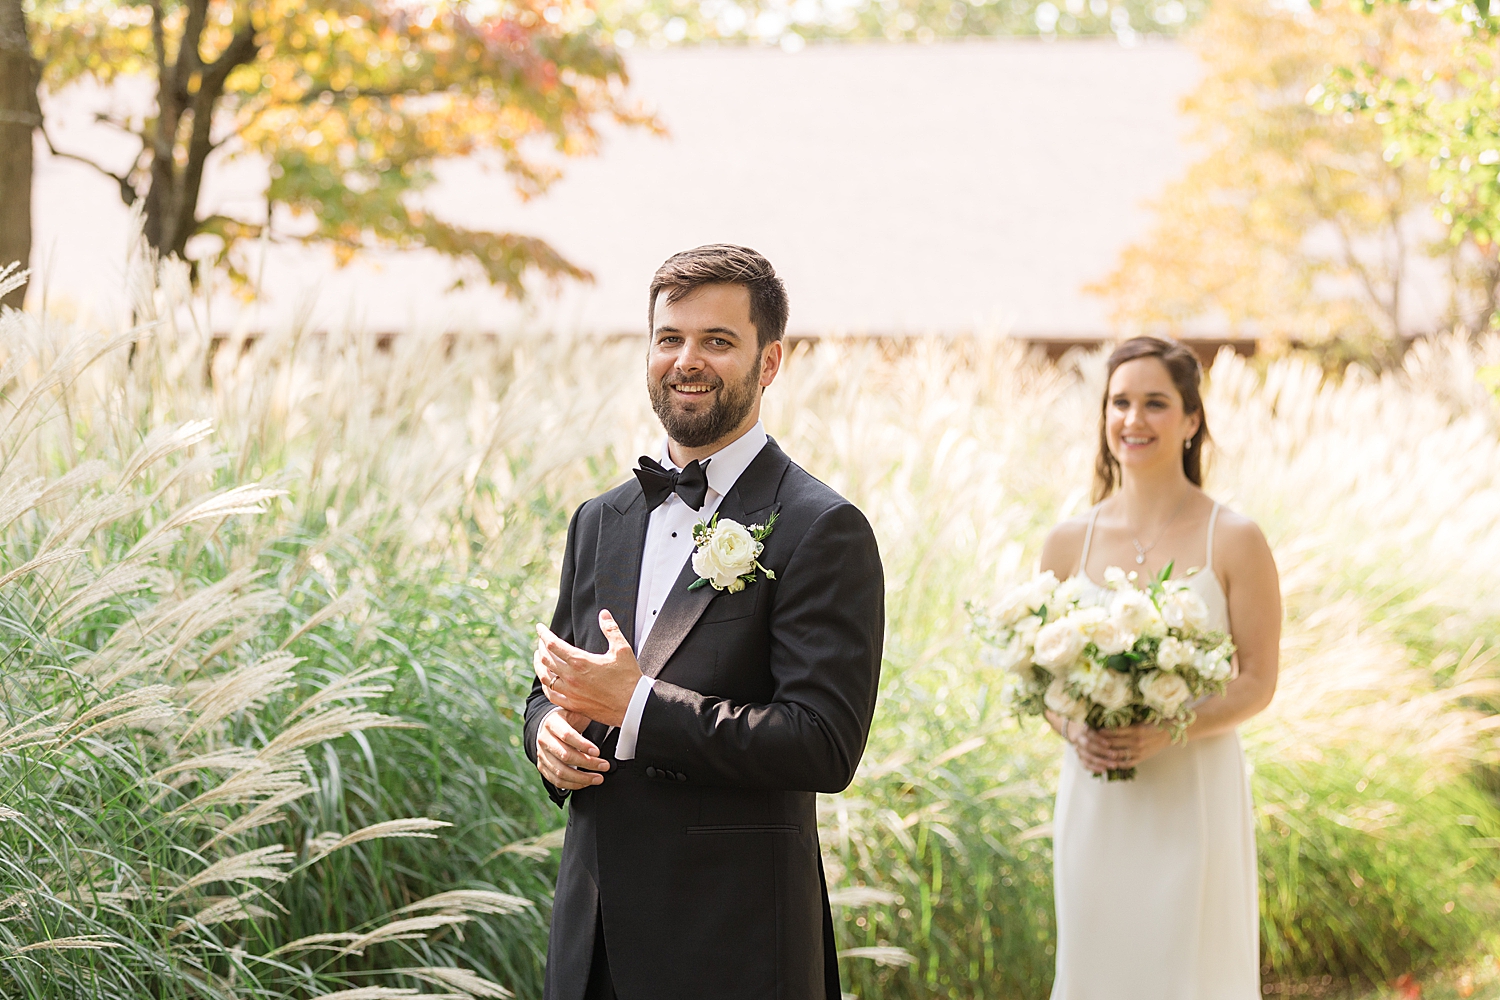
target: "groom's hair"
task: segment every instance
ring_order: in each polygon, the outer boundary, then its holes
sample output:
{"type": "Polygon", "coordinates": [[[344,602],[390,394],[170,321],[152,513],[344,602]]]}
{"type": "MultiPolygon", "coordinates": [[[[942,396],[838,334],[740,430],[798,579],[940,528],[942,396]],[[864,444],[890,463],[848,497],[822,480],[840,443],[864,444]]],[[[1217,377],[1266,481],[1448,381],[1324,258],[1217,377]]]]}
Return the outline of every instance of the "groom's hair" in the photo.
{"type": "Polygon", "coordinates": [[[676,302],[698,288],[712,284],[742,285],[748,290],[750,301],[749,316],[756,329],[759,350],[783,337],[788,319],[788,300],[784,285],[767,259],[753,249],[729,244],[712,244],[681,252],[670,257],[659,267],[652,280],[648,308],[648,329],[654,332],[654,309],[659,293],[665,291],[669,303],[676,302]]]}

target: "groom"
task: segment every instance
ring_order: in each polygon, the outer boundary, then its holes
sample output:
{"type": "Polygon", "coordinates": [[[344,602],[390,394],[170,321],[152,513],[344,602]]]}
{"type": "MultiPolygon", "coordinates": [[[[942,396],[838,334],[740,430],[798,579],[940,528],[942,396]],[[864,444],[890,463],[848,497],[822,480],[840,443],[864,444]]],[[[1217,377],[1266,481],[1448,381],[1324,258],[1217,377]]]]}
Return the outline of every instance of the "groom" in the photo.
{"type": "Polygon", "coordinates": [[[851,782],[865,745],[876,698],[884,625],[882,568],[872,530],[860,511],[790,460],[759,423],[761,396],[780,370],[788,306],[784,287],[767,260],[748,248],[715,244],[674,255],[659,268],[650,286],[647,388],[668,437],[657,460],[643,457],[633,479],[582,506],[571,521],[552,628],[538,627],[537,678],[526,706],[525,745],[555,803],[571,802],[551,925],[545,996],[549,1000],[840,1000],[832,921],[817,836],[815,792],[839,792],[851,782]],[[716,516],[719,529],[695,556],[695,528],[716,516]],[[764,539],[757,558],[752,534],[764,539]]]}

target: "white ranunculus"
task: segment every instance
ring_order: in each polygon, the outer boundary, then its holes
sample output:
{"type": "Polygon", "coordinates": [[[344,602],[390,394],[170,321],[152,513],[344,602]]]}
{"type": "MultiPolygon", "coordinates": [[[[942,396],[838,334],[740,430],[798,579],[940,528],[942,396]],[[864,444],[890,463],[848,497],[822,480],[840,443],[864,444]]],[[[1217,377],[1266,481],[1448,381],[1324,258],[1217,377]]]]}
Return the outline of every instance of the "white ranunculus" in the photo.
{"type": "Polygon", "coordinates": [[[1117,595],[1111,605],[1111,617],[1124,631],[1137,635],[1155,636],[1161,634],[1163,624],[1160,615],[1150,597],[1142,592],[1128,588],[1117,595]]]}
{"type": "Polygon", "coordinates": [[[1161,671],[1153,671],[1141,679],[1139,684],[1143,700],[1149,706],[1168,718],[1175,718],[1191,694],[1188,683],[1178,674],[1161,671]]]}
{"type": "Polygon", "coordinates": [[[1166,624],[1170,627],[1191,632],[1203,631],[1207,626],[1209,613],[1206,605],[1200,596],[1185,584],[1168,591],[1163,601],[1161,615],[1166,624]]]}
{"type": "Polygon", "coordinates": [[[730,519],[720,519],[705,542],[697,548],[692,557],[692,567],[698,576],[708,580],[714,588],[734,593],[745,588],[739,578],[753,570],[764,545],[755,540],[744,526],[730,519]]]}
{"type": "Polygon", "coordinates": [[[1198,652],[1194,644],[1169,637],[1162,640],[1158,649],[1157,662],[1161,669],[1169,671],[1185,666],[1196,666],[1198,658],[1198,652]]]}
{"type": "Polygon", "coordinates": [[[1092,629],[1091,636],[1092,640],[1101,653],[1107,656],[1125,652],[1133,646],[1137,637],[1123,628],[1114,618],[1107,618],[1092,629]]]}
{"type": "Polygon", "coordinates": [[[1104,575],[1106,585],[1113,588],[1119,588],[1127,585],[1127,576],[1125,571],[1116,565],[1106,568],[1104,575]]]}
{"type": "Polygon", "coordinates": [[[1107,668],[1103,670],[1093,686],[1092,698],[1108,711],[1117,711],[1127,706],[1132,701],[1132,690],[1128,675],[1107,668]]]}
{"type": "Polygon", "coordinates": [[[1062,717],[1081,722],[1087,717],[1088,705],[1070,693],[1063,679],[1059,678],[1053,681],[1045,693],[1044,700],[1047,707],[1062,717]]]}
{"type": "Polygon", "coordinates": [[[1081,655],[1088,641],[1082,630],[1074,623],[1065,618],[1043,626],[1037,633],[1035,644],[1035,661],[1043,667],[1053,671],[1069,666],[1081,655]]]}

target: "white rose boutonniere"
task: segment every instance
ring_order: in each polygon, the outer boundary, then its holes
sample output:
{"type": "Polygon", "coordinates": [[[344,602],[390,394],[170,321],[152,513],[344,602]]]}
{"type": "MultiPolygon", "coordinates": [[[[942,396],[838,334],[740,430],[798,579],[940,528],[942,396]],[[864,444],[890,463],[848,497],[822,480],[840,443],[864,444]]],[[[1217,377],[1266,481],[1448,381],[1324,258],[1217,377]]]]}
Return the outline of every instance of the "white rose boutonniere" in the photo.
{"type": "Polygon", "coordinates": [[[706,585],[735,594],[757,580],[756,572],[763,572],[768,579],[775,579],[775,574],[757,561],[764,548],[764,540],[773,530],[776,516],[774,512],[764,525],[743,525],[731,519],[720,519],[716,513],[707,523],[701,522],[693,527],[693,537],[696,547],[691,560],[693,569],[699,578],[687,588],[694,591],[706,585]]]}

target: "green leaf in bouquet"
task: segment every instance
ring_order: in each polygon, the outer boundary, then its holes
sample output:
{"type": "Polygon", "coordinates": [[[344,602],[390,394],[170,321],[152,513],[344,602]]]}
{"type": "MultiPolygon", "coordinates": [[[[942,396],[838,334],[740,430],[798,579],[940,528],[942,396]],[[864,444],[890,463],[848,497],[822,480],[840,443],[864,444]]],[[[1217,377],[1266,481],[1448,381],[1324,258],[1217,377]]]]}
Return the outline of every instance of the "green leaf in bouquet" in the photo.
{"type": "Polygon", "coordinates": [[[1130,673],[1140,658],[1130,653],[1119,653],[1108,656],[1104,662],[1106,667],[1121,673],[1130,673]]]}

